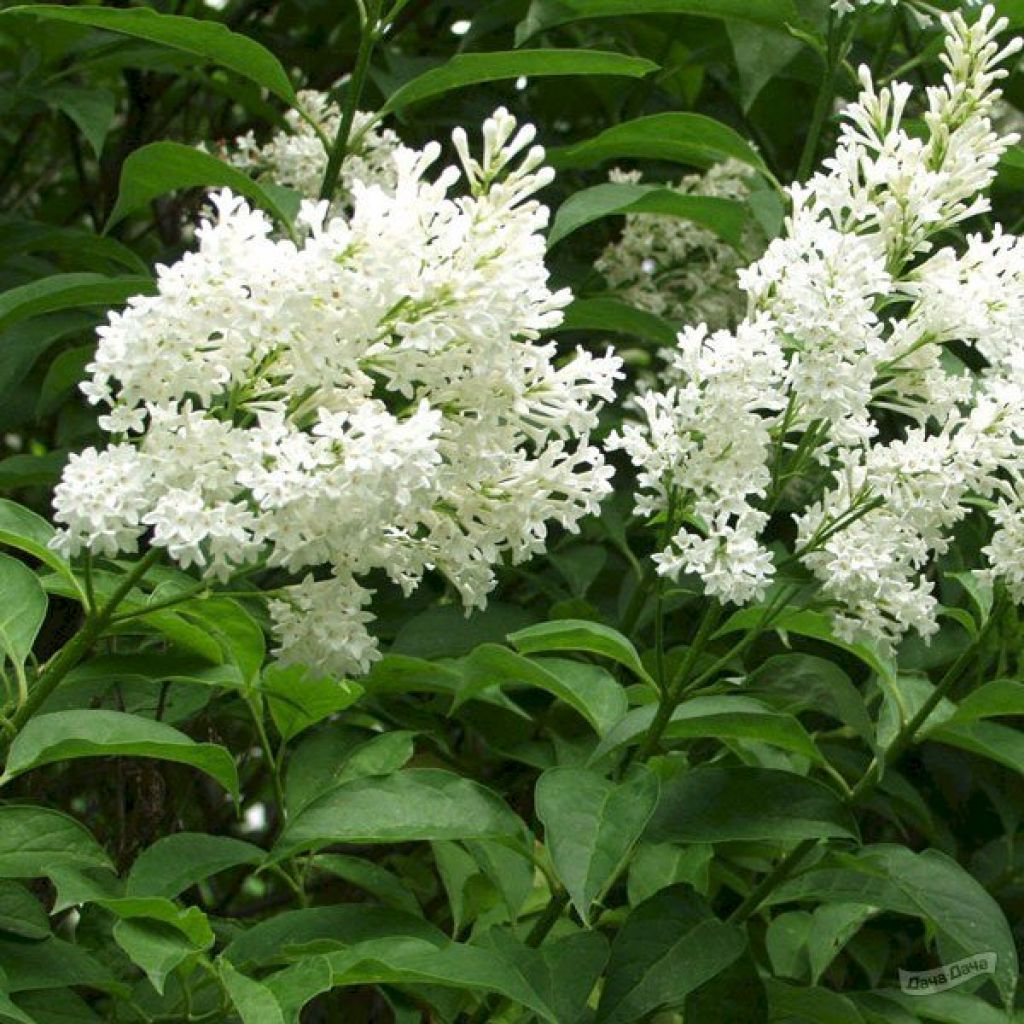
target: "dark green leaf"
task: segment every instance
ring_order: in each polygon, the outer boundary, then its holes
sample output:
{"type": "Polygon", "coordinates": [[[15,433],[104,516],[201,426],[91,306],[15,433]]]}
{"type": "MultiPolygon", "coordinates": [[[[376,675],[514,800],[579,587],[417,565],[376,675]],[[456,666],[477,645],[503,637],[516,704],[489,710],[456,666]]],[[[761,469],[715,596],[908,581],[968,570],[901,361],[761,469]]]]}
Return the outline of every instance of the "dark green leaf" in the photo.
{"type": "Polygon", "coordinates": [[[1,881],[0,886],[0,931],[31,940],[46,939],[50,934],[49,920],[38,899],[23,886],[13,881],[1,881]]]}
{"type": "Polygon", "coordinates": [[[32,878],[47,875],[52,868],[63,866],[83,868],[112,868],[109,858],[87,829],[73,818],[57,810],[34,806],[5,804],[0,806],[0,878],[32,878]]]}
{"type": "Polygon", "coordinates": [[[684,194],[669,188],[625,182],[599,184],[573,193],[558,209],[548,236],[549,248],[572,233],[590,223],[611,215],[650,214],[686,219],[710,230],[733,246],[740,246],[746,215],[743,205],[733,200],[684,194]]]}
{"type": "Polygon", "coordinates": [[[223,187],[245,196],[284,225],[289,225],[292,219],[290,212],[282,207],[274,195],[251,177],[222,160],[196,148],[169,141],[154,142],[136,150],[127,158],[122,168],[117,202],[107,222],[108,229],[130,214],[148,205],[153,199],[179,189],[198,187],[223,187]]]}
{"type": "Polygon", "coordinates": [[[763,26],[782,27],[788,22],[798,22],[798,12],[793,0],[630,0],[628,11],[623,10],[622,0],[533,0],[526,17],[516,29],[516,42],[518,46],[538,33],[573,21],[591,18],[617,17],[627,13],[631,16],[646,14],[678,14],[750,21],[763,26]]]}
{"type": "Polygon", "coordinates": [[[700,898],[687,887],[682,885],[663,890],[636,908],[627,919],[614,940],[605,983],[596,1015],[596,1024],[634,1024],[657,1011],[682,1007],[687,995],[729,967],[744,951],[746,942],[743,931],[715,918],[700,898]]]}
{"type": "Polygon", "coordinates": [[[131,276],[113,278],[94,273],[70,273],[53,275],[9,290],[0,295],[0,327],[8,327],[28,318],[59,310],[99,306],[104,308],[123,303],[133,295],[151,293],[154,289],[153,281],[147,277],[131,276]]]}
{"type": "Polygon", "coordinates": [[[589,167],[610,159],[645,158],[670,161],[698,167],[707,167],[730,158],[741,161],[764,173],[768,173],[761,159],[747,141],[725,124],[700,114],[679,112],[650,115],[617,124],[582,142],[549,152],[549,162],[558,169],[589,167]]]}
{"type": "Polygon", "coordinates": [[[657,65],[646,59],[630,57],[618,53],[577,49],[542,49],[479,53],[459,53],[439,67],[431,69],[401,87],[391,95],[379,112],[384,115],[423,100],[441,95],[455,89],[487,82],[535,76],[541,77],[575,75],[591,76],[608,75],[640,78],[657,69],[657,65]]]}
{"type": "Polygon", "coordinates": [[[269,51],[248,37],[232,32],[224,25],[216,21],[161,14],[147,8],[118,9],[88,6],[27,5],[6,9],[5,14],[30,14],[38,17],[85,25],[153,42],[188,53],[226,68],[262,86],[290,105],[295,105],[295,92],[282,65],[269,51]]]}
{"type": "Polygon", "coordinates": [[[676,343],[677,328],[659,316],[609,296],[576,298],[565,311],[564,320],[554,331],[599,331],[631,336],[653,342],[660,347],[672,346],[676,343]]]}
{"type": "Polygon", "coordinates": [[[0,653],[8,658],[20,672],[31,651],[46,614],[48,604],[46,595],[35,573],[22,562],[5,554],[0,554],[0,653]]]}
{"type": "Polygon", "coordinates": [[[682,773],[662,785],[662,795],[645,837],[652,842],[717,842],[739,840],[766,840],[790,842],[808,838],[857,838],[857,825],[851,814],[827,786],[788,772],[735,765],[702,766],[682,773]]]}
{"type": "Polygon", "coordinates": [[[186,889],[221,871],[241,865],[255,865],[260,863],[266,854],[258,847],[236,838],[189,832],[179,832],[159,839],[140,853],[133,864],[127,878],[127,894],[135,896],[155,896],[174,898],[186,889]]]}

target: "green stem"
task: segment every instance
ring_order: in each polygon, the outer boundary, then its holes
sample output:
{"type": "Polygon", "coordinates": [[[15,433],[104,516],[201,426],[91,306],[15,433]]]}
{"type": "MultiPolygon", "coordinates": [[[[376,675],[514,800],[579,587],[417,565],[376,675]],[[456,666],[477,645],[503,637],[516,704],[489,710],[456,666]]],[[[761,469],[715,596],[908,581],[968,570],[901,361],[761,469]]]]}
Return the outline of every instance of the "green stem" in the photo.
{"type": "Polygon", "coordinates": [[[361,8],[361,36],[355,66],[346,96],[339,128],[331,149],[320,192],[320,199],[332,199],[339,179],[342,163],[347,152],[349,138],[357,108],[365,83],[373,50],[380,37],[381,27],[379,19],[381,0],[369,0],[365,8],[361,8]]]}
{"type": "Polygon", "coordinates": [[[64,678],[87,654],[94,643],[110,623],[118,605],[162,555],[162,549],[152,548],[124,577],[103,607],[90,616],[75,635],[50,661],[29,690],[25,699],[10,718],[12,732],[0,739],[0,753],[5,753],[12,739],[34,715],[64,678]]]}
{"type": "Polygon", "coordinates": [[[838,20],[834,11],[830,11],[828,29],[825,73],[817,95],[797,173],[797,181],[804,181],[810,174],[815,162],[824,126],[835,97],[837,75],[854,32],[857,20],[856,14],[848,18],[849,25],[845,32],[840,33],[838,20]]]}

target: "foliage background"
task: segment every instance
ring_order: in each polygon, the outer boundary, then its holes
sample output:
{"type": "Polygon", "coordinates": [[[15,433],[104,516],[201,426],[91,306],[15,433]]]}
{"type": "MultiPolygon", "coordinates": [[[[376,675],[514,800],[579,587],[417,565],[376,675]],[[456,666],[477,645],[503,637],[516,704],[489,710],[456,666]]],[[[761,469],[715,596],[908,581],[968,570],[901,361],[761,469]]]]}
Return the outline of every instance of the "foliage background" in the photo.
{"type": "MultiPolygon", "coordinates": [[[[45,701],[42,713],[111,711],[134,716],[129,732],[46,738],[6,768],[0,823],[0,1019],[35,1022],[237,1020],[250,1024],[303,1021],[657,1020],[990,1023],[1013,1013],[1024,912],[1018,614],[949,585],[945,626],[930,646],[907,642],[894,673],[913,707],[950,671],[957,700],[1001,679],[985,711],[951,726],[923,720],[898,744],[885,667],[866,650],[838,644],[818,619],[794,611],[783,630],[720,635],[705,654],[708,666],[745,678],[759,705],[743,707],[721,681],[691,725],[679,724],[635,772],[594,746],[625,707],[650,708],[655,611],[642,567],[655,539],[631,520],[628,469],[620,465],[619,493],[579,536],[554,536],[548,557],[505,571],[490,608],[465,620],[440,579],[404,598],[381,582],[374,610],[387,657],[365,681],[306,689],[264,666],[263,612],[244,596],[196,598],[166,613],[145,610],[186,584],[166,567],[127,597],[133,618],[83,634],[82,575],[44,554],[50,491],[68,454],[98,440],[94,415],[75,392],[103,316],[189,247],[207,180],[178,175],[165,151],[150,182],[128,175],[132,154],[168,139],[191,147],[280,126],[283,104],[265,85],[277,79],[247,52],[235,74],[227,41],[205,57],[179,45],[6,10],[0,20],[0,486],[7,499],[0,514],[0,614],[12,682],[20,660],[34,685],[72,643],[83,660],[45,701]],[[895,973],[992,950],[1000,957],[996,979],[917,1000],[899,994],[895,973]],[[829,777],[856,781],[873,772],[877,788],[849,810],[829,777]],[[770,872],[797,843],[809,854],[788,882],[770,872]],[[312,821],[299,812],[317,798],[326,810],[312,821]],[[145,731],[163,722],[192,741],[145,731]]],[[[925,86],[937,80],[937,36],[903,4],[865,11],[844,53],[826,3],[815,0],[661,2],[578,0],[408,0],[374,53],[360,107],[379,109],[406,84],[455,57],[550,49],[611,51],[652,62],[649,74],[545,77],[543,61],[490,57],[500,81],[468,82],[425,101],[398,105],[391,125],[413,146],[477,123],[504,103],[555,152],[644,115],[696,111],[752,142],[777,182],[798,179],[830,146],[832,99],[853,95],[850,67],[862,62],[925,86]]],[[[335,0],[232,0],[221,10],[184,0],[140,6],[229,28],[274,54],[293,85],[329,91],[356,64],[361,34],[358,7],[335,0]]],[[[580,297],[559,340],[600,350],[612,341],[639,375],[675,327],[608,298],[593,261],[623,223],[613,215],[588,224],[551,248],[552,274],[580,297]]],[[[680,589],[665,596],[665,656],[676,666],[692,644],[700,596],[680,589]]],[[[1003,161],[992,219],[1019,227],[1024,160],[1018,147],[1003,161]]],[[[566,167],[544,196],[551,208],[606,179],[607,163],[566,167]]],[[[778,233],[785,208],[767,176],[744,212],[766,238],[778,233]]],[[[649,156],[618,159],[654,181],[678,178],[681,163],[657,147],[649,156]]],[[[685,168],[721,159],[721,136],[694,132],[685,168]]],[[[1015,72],[1005,87],[1010,105],[1024,105],[1024,78],[1015,72]]],[[[132,578],[121,563],[101,567],[109,589],[132,578]]],[[[1024,5],[1008,0],[999,6],[1019,32],[1024,5]]],[[[132,5],[107,3],[73,9],[119,15],[132,5]]]]}

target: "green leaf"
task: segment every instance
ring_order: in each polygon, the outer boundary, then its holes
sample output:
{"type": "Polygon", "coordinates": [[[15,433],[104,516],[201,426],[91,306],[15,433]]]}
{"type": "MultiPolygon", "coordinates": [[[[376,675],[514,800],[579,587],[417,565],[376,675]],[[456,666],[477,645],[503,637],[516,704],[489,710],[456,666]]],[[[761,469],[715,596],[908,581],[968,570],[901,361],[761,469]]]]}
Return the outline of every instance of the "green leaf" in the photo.
{"type": "Polygon", "coordinates": [[[26,5],[5,9],[4,14],[30,14],[41,18],[75,23],[150,41],[188,53],[230,70],[264,87],[287,104],[295,106],[295,92],[282,65],[268,50],[248,37],[231,31],[224,25],[216,21],[160,14],[148,8],[115,9],[89,6],[26,5]]]}
{"type": "Polygon", "coordinates": [[[857,825],[850,812],[828,786],[788,772],[737,765],[700,766],[663,783],[661,799],[644,838],[652,842],[718,842],[740,840],[769,840],[777,842],[793,842],[808,838],[857,838],[857,825]]]}
{"type": "Polygon", "coordinates": [[[467,686],[459,695],[459,704],[496,684],[520,683],[546,690],[579,712],[592,726],[599,735],[603,735],[619,721],[626,712],[628,703],[624,687],[604,669],[598,666],[556,658],[527,658],[504,647],[489,644],[478,647],[466,661],[467,686]]]}
{"type": "Polygon", "coordinates": [[[548,940],[539,948],[534,949],[518,941],[506,931],[492,927],[483,937],[483,942],[494,948],[504,960],[541,998],[558,1022],[577,1022],[587,1019],[586,1004],[609,957],[608,941],[599,932],[591,931],[548,940]]]}
{"type": "Polygon", "coordinates": [[[558,651],[574,651],[590,653],[609,658],[621,664],[645,682],[653,682],[643,666],[635,647],[630,640],[612,628],[585,620],[564,619],[545,622],[509,634],[508,641],[523,654],[558,651]]]}
{"type": "Polygon", "coordinates": [[[52,361],[42,382],[36,407],[36,417],[44,418],[58,411],[60,407],[71,395],[86,375],[85,370],[95,352],[95,344],[89,343],[60,352],[52,361]]]}
{"type": "Polygon", "coordinates": [[[0,1019],[16,1021],[19,1024],[39,1024],[39,1022],[29,1015],[12,1001],[1,989],[0,992],[0,1019]]]}
{"type": "Polygon", "coordinates": [[[495,793],[477,783],[445,771],[430,769],[408,769],[388,776],[360,778],[340,785],[314,800],[289,822],[276,848],[278,857],[297,850],[311,850],[333,843],[388,843],[424,840],[489,838],[519,839],[524,831],[523,823],[495,793]]]}
{"type": "Polygon", "coordinates": [[[1014,771],[1024,775],[1024,736],[1019,729],[994,723],[976,721],[961,723],[945,723],[931,730],[927,735],[927,739],[965,750],[1001,764],[1014,771]]]}
{"type": "Polygon", "coordinates": [[[0,294],[0,326],[5,328],[28,318],[63,309],[99,306],[104,308],[124,303],[131,296],[154,292],[155,286],[151,278],[139,276],[110,277],[94,273],[69,273],[54,275],[13,288],[0,294]]]}
{"type": "Polygon", "coordinates": [[[36,574],[22,562],[5,554],[0,554],[0,653],[6,655],[20,672],[29,655],[46,615],[48,604],[46,595],[36,574]]]}
{"type": "Polygon", "coordinates": [[[30,940],[40,940],[50,936],[50,928],[48,918],[38,899],[23,886],[13,881],[0,881],[0,931],[30,940]]]}
{"type": "Polygon", "coordinates": [[[918,853],[901,846],[887,844],[866,849],[859,859],[865,871],[882,871],[916,906],[920,915],[930,921],[939,937],[940,949],[945,960],[954,960],[989,951],[996,953],[996,968],[993,979],[1008,1010],[1012,1007],[1019,978],[1019,967],[1014,937],[1001,908],[977,880],[951,858],[937,850],[928,850],[918,853]]]}
{"type": "Polygon", "coordinates": [[[32,1015],[33,1024],[101,1024],[101,1020],[83,999],[70,990],[56,991],[24,992],[18,998],[18,1004],[32,1015]]]}
{"type": "Polygon", "coordinates": [[[42,455],[14,455],[0,461],[0,490],[12,491],[35,486],[54,486],[61,474],[67,458],[67,451],[53,451],[42,455]]]}
{"type": "Polygon", "coordinates": [[[813,1022],[813,1024],[866,1024],[865,1019],[852,1001],[845,996],[827,989],[790,985],[769,977],[765,982],[769,998],[773,1021],[813,1022]]]}
{"type": "Polygon", "coordinates": [[[536,990],[493,949],[484,949],[452,942],[440,947],[417,938],[387,938],[365,942],[339,951],[304,958],[299,964],[271,976],[266,983],[287,1011],[296,1012],[314,996],[333,987],[368,984],[429,985],[496,993],[532,1010],[545,1020],[554,1022],[555,1018],[536,990]]]}
{"type": "Polygon", "coordinates": [[[73,758],[119,756],[155,758],[190,765],[214,778],[238,800],[238,780],[234,761],[227,749],[215,744],[197,743],[183,733],[164,723],[117,711],[77,710],[40,715],[30,720],[11,745],[1,784],[33,768],[73,758]]]}
{"type": "Polygon", "coordinates": [[[156,896],[171,899],[190,887],[224,870],[242,865],[258,865],[264,858],[266,853],[257,846],[231,837],[189,832],[178,832],[159,839],[140,853],[132,865],[126,881],[126,893],[130,896],[156,896]]]}
{"type": "Polygon", "coordinates": [[[559,767],[545,772],[538,780],[535,797],[537,814],[545,829],[545,842],[557,872],[585,924],[589,924],[589,909],[620,873],[657,805],[659,785],[657,776],[643,767],[620,783],[611,782],[599,774],[581,768],[559,767]]]}
{"type": "Polygon", "coordinates": [[[772,656],[760,664],[747,678],[747,687],[763,699],[793,714],[811,710],[824,713],[849,726],[862,738],[870,742],[873,735],[873,726],[863,698],[846,673],[831,661],[810,654],[792,653],[772,656]]]}
{"type": "MultiPolygon", "coordinates": [[[[791,633],[819,640],[852,654],[874,671],[885,685],[895,685],[895,670],[894,665],[873,649],[862,643],[847,643],[836,636],[828,617],[818,612],[794,608],[786,608],[772,619],[771,628],[781,633],[791,633]]],[[[764,613],[763,608],[752,606],[736,611],[716,632],[717,637],[740,631],[746,631],[756,626],[764,613]]]]}
{"type": "Polygon", "coordinates": [[[663,890],[633,910],[613,942],[606,978],[595,1020],[597,1024],[633,1024],[660,1010],[670,1010],[682,1006],[687,995],[726,969],[741,956],[747,946],[743,931],[715,918],[700,898],[687,887],[681,885],[663,890]]]}
{"type": "Polygon", "coordinates": [[[197,957],[207,947],[198,947],[179,930],[167,924],[143,919],[127,919],[117,921],[112,931],[114,940],[128,956],[131,961],[143,971],[156,991],[163,995],[167,977],[182,964],[197,957]]]}
{"type": "Polygon", "coordinates": [[[641,158],[671,161],[699,167],[707,167],[731,158],[745,163],[767,175],[768,171],[760,157],[745,139],[725,124],[700,114],[679,112],[670,112],[650,115],[619,123],[584,141],[548,152],[549,163],[558,169],[590,167],[610,159],[641,158]]]}
{"type": "Polygon", "coordinates": [[[21,254],[47,254],[64,266],[64,261],[72,261],[79,267],[92,270],[104,269],[113,272],[120,268],[144,276],[149,275],[149,267],[134,250],[115,239],[99,235],[87,230],[35,221],[11,221],[0,226],[0,252],[8,259],[21,254]]]}
{"type": "Polygon", "coordinates": [[[432,68],[396,90],[380,110],[381,117],[420,101],[441,95],[455,89],[487,82],[535,76],[539,77],[576,75],[589,76],[609,75],[641,78],[657,69],[657,65],[646,59],[630,57],[618,53],[579,49],[541,49],[479,53],[459,53],[439,67],[432,68]]]}
{"type": "Polygon", "coordinates": [[[51,869],[63,866],[82,868],[99,868],[112,870],[111,862],[104,851],[85,827],[68,815],[54,809],[26,805],[0,804],[0,878],[33,878],[47,875],[51,869]]]}
{"type": "Polygon", "coordinates": [[[748,114],[764,87],[793,61],[804,45],[802,41],[785,31],[774,31],[766,27],[736,19],[727,21],[726,28],[733,51],[740,84],[739,94],[742,108],[748,114]]]}
{"type": "MultiPolygon", "coordinates": [[[[682,739],[705,738],[754,740],[792,751],[819,763],[825,761],[814,742],[798,720],[791,715],[774,709],[756,699],[736,694],[718,696],[696,696],[675,708],[663,734],[666,739],[682,739]]],[[[657,706],[647,705],[631,711],[605,736],[592,755],[591,762],[595,763],[625,745],[637,742],[647,733],[655,718],[657,706]]]]}
{"type": "Polygon", "coordinates": [[[943,725],[964,724],[993,717],[1024,715],[1024,683],[1007,679],[1001,679],[985,683],[960,700],[952,716],[945,721],[943,725]]]}
{"type": "Polygon", "coordinates": [[[686,219],[710,230],[735,247],[740,246],[747,213],[742,204],[733,200],[683,194],[671,188],[627,182],[610,182],[583,189],[572,194],[558,209],[548,236],[549,248],[587,224],[611,215],[650,214],[686,219]]]}
{"type": "Polygon", "coordinates": [[[412,892],[399,877],[373,861],[343,854],[321,854],[316,857],[314,863],[317,869],[325,871],[358,887],[373,896],[385,906],[414,915],[421,913],[420,906],[412,892]]]}
{"type": "Polygon", "coordinates": [[[243,1024],[285,1024],[285,1019],[280,1006],[270,990],[263,984],[238,972],[226,959],[218,958],[216,965],[218,973],[240,1017],[243,1024]]]}
{"type": "Polygon", "coordinates": [[[69,336],[92,330],[95,322],[95,316],[79,312],[64,311],[28,320],[0,332],[0,397],[15,396],[15,389],[24,382],[29,373],[45,353],[58,342],[69,336]]]}
{"type": "Polygon", "coordinates": [[[107,89],[78,86],[53,86],[42,91],[39,97],[49,105],[61,111],[71,119],[86,138],[96,157],[100,158],[105,140],[115,116],[115,97],[107,89]]]}
{"type": "Polygon", "coordinates": [[[283,740],[287,742],[303,731],[331,715],[348,707],[357,701],[364,691],[361,685],[347,680],[313,676],[305,666],[280,667],[275,664],[264,670],[260,690],[267,701],[272,718],[283,740]]]}
{"type": "Polygon", "coordinates": [[[195,148],[171,141],[160,141],[141,147],[129,155],[122,167],[117,202],[107,222],[106,230],[132,213],[146,206],[154,199],[175,190],[198,187],[224,187],[245,196],[286,226],[292,223],[292,211],[286,210],[274,195],[251,177],[222,160],[195,148]]]}
{"type": "Polygon", "coordinates": [[[503,643],[508,634],[531,624],[536,620],[536,615],[529,610],[516,605],[491,601],[486,609],[466,615],[462,610],[451,605],[431,608],[407,620],[399,631],[392,646],[391,654],[423,659],[454,658],[467,654],[483,643],[503,643]]]}
{"type": "Polygon", "coordinates": [[[798,12],[793,0],[630,0],[628,9],[623,9],[622,0],[533,0],[526,17],[516,28],[516,44],[520,45],[538,33],[574,21],[591,18],[630,16],[649,14],[682,14],[713,18],[743,20],[770,27],[782,27],[788,22],[798,22],[798,12]]]}
{"type": "Polygon", "coordinates": [[[17,939],[0,938],[0,963],[6,976],[5,988],[10,994],[28,990],[58,989],[80,985],[115,991],[120,988],[108,969],[77,945],[52,936],[42,942],[27,942],[17,939]]]}
{"type": "Polygon", "coordinates": [[[333,940],[355,945],[377,939],[415,938],[439,948],[448,942],[447,938],[439,929],[419,916],[363,903],[351,903],[307,908],[277,913],[235,936],[224,951],[223,956],[235,966],[276,964],[302,958],[301,950],[323,941],[333,940]]]}
{"type": "Polygon", "coordinates": [[[699,893],[706,895],[710,885],[710,867],[714,854],[714,847],[709,844],[689,844],[685,845],[640,843],[630,863],[628,879],[628,902],[632,907],[640,904],[662,889],[681,883],[686,883],[699,893]]]}
{"type": "Polygon", "coordinates": [[[676,344],[677,328],[659,316],[610,296],[595,296],[575,299],[566,309],[563,322],[552,331],[599,331],[631,336],[653,342],[660,347],[667,347],[676,344]]]}

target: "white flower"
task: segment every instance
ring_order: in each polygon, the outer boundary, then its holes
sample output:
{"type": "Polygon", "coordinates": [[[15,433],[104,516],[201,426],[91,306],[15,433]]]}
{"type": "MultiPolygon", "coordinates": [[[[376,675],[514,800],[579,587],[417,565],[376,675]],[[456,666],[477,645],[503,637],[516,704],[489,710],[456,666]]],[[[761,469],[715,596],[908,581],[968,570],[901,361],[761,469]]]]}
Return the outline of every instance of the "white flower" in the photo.
{"type": "Polygon", "coordinates": [[[1023,525],[1024,351],[1017,338],[1024,315],[1024,250],[997,227],[989,238],[972,234],[961,248],[936,248],[936,236],[989,208],[984,194],[1001,155],[1017,136],[997,134],[992,125],[1003,59],[1021,50],[1020,38],[1001,49],[996,37],[1007,27],[989,5],[970,26],[961,14],[947,15],[944,82],[925,93],[924,132],[909,133],[903,117],[914,96],[906,83],[876,89],[868,70],[861,69],[862,95],[849,109],[836,153],[807,184],[790,187],[793,206],[782,237],[738,277],[749,298],[748,318],[731,334],[713,335],[709,346],[703,329],[683,331],[670,374],[674,387],[636,399],[647,422],[628,425],[616,440],[638,467],[637,512],[669,515],[675,534],[655,559],[662,573],[694,572],[711,595],[738,603],[761,598],[774,570],[762,534],[782,505],[797,509],[794,554],[813,573],[842,638],[872,642],[891,652],[910,628],[927,637],[936,630],[937,603],[929,574],[974,500],[999,497],[992,516],[997,532],[986,551],[992,576],[1002,576],[1019,596],[1024,575],[1023,525]],[[973,372],[947,347],[953,343],[972,348],[973,372]]]}
{"type": "MultiPolygon", "coordinates": [[[[298,108],[285,113],[286,129],[278,131],[261,147],[251,132],[236,139],[233,147],[225,147],[221,155],[238,168],[299,192],[310,199],[318,196],[328,161],[326,143],[333,144],[341,122],[341,110],[326,94],[312,90],[303,90],[297,94],[298,108]]],[[[373,114],[356,111],[350,133],[350,142],[339,176],[339,191],[343,198],[350,196],[355,183],[376,184],[388,190],[395,185],[394,153],[401,144],[397,135],[389,129],[377,129],[373,114]]]]}
{"type": "Polygon", "coordinates": [[[311,200],[304,208],[301,245],[274,237],[268,218],[228,192],[213,197],[216,217],[198,228],[198,250],[159,272],[157,295],[135,298],[103,328],[85,391],[91,401],[108,407],[102,423],[125,436],[117,446],[73,459],[56,495],[65,551],[89,546],[110,555],[133,548],[144,531],[180,565],[225,578],[236,568],[259,561],[307,578],[292,595],[285,589],[273,610],[283,656],[350,672],[367,666],[373,647],[360,577],[379,569],[408,591],[432,568],[446,574],[468,606],[483,606],[501,559],[522,560],[543,549],[550,523],[573,531],[610,490],[611,471],[589,437],[620,373],[618,358],[579,352],[565,359],[539,335],[559,323],[570,294],[550,291],[544,260],[547,212],[532,195],[552,178],[531,135],[501,109],[484,125],[485,155],[479,163],[468,155],[464,134],[455,133],[471,195],[448,196],[460,173],[453,167],[427,178],[440,147],[391,150],[388,182],[353,180],[343,208],[311,200]]]}

